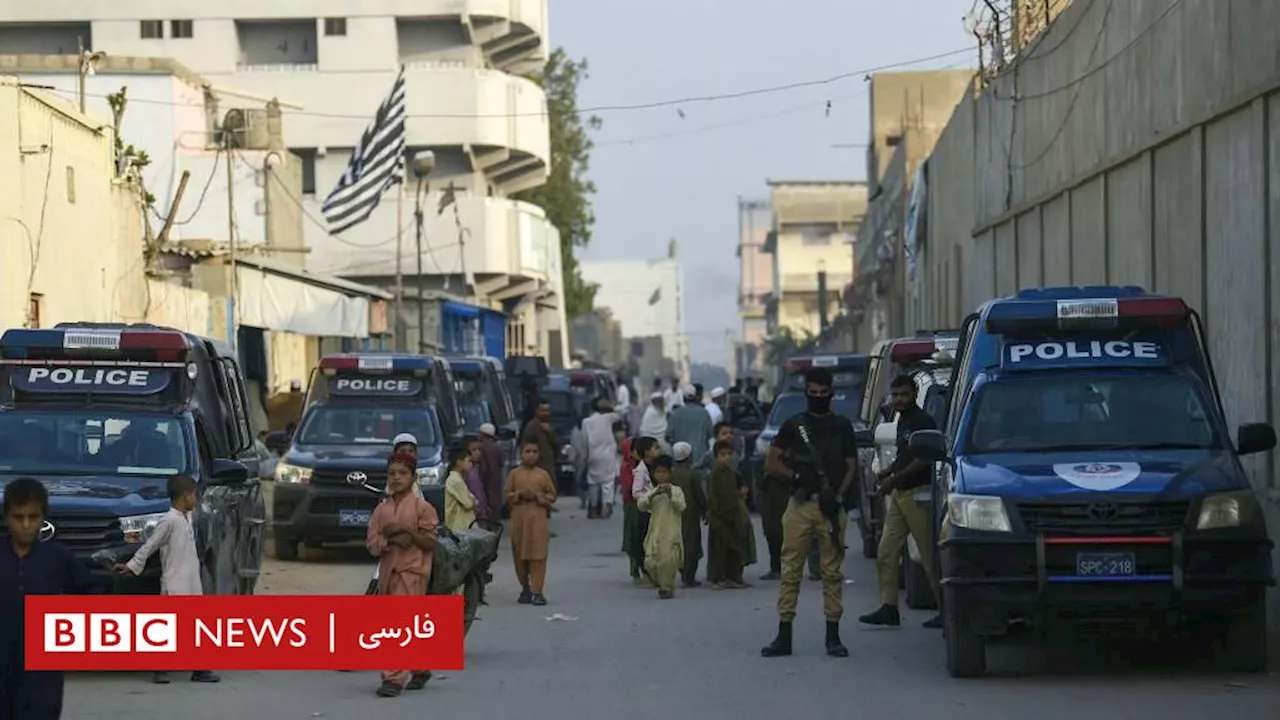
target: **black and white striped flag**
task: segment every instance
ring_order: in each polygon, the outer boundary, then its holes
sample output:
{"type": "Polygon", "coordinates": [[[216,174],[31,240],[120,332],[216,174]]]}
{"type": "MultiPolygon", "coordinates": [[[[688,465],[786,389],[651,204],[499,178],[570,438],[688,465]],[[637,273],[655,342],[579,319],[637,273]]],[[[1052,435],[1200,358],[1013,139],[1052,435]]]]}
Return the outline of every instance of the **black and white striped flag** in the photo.
{"type": "Polygon", "coordinates": [[[406,96],[404,70],[402,65],[392,90],[379,107],[376,115],[353,151],[351,160],[337,185],[324,202],[323,213],[331,234],[337,234],[366,220],[378,205],[385,190],[404,181],[405,172],[406,122],[406,96]]]}

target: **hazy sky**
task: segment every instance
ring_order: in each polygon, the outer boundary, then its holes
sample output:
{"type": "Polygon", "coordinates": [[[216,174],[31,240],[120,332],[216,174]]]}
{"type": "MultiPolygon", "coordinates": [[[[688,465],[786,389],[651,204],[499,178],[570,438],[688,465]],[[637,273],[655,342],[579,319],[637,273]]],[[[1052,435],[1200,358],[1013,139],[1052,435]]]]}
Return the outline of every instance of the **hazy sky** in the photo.
{"type": "MultiPolygon", "coordinates": [[[[633,111],[600,111],[604,126],[597,134],[591,174],[597,185],[595,238],[583,258],[662,257],[670,238],[678,239],[685,278],[686,325],[694,361],[728,365],[725,329],[737,330],[737,196],[767,198],[766,179],[864,179],[865,148],[833,149],[832,143],[866,143],[869,131],[866,85],[860,74],[828,84],[717,102],[687,102],[677,106],[633,111]]],[[[550,43],[590,62],[590,78],[580,90],[579,106],[630,105],[688,97],[729,93],[814,80],[964,49],[973,51],[922,64],[918,68],[975,66],[977,45],[961,24],[972,0],[550,0],[550,43]]]]}

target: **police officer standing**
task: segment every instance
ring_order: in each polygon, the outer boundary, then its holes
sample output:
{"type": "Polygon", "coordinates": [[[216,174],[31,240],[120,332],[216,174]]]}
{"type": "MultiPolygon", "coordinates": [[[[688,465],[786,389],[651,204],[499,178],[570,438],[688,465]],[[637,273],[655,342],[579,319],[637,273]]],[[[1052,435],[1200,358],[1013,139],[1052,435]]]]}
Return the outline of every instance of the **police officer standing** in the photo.
{"type": "Polygon", "coordinates": [[[792,654],[792,628],[806,556],[812,543],[816,541],[819,549],[826,625],[826,652],[833,657],[847,657],[848,651],[839,638],[838,628],[842,613],[844,536],[848,516],[842,511],[841,500],[854,480],[857,464],[853,425],[849,419],[831,412],[833,377],[827,368],[815,367],[805,373],[807,411],[784,422],[769,450],[766,460],[766,472],[790,485],[791,495],[782,519],[782,568],[778,609],[780,621],[777,637],[760,651],[765,658],[792,654]]]}

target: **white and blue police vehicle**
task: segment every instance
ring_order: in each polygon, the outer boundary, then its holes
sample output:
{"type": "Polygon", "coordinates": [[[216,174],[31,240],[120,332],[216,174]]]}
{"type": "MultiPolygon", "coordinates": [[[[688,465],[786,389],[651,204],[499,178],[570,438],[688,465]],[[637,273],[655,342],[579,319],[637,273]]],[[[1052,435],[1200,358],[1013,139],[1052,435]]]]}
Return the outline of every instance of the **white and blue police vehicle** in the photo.
{"type": "Polygon", "coordinates": [[[256,472],[243,380],[230,348],[211,340],[152,325],[62,324],[52,329],[12,329],[0,336],[0,485],[24,476],[40,479],[49,491],[49,513],[40,538],[62,543],[91,567],[106,591],[149,595],[159,591],[160,557],[154,554],[139,578],[117,578],[110,565],[127,560],[149,536],[170,507],[166,481],[175,474],[191,475],[198,483],[199,500],[193,517],[206,594],[252,594],[259,573],[265,529],[265,508],[256,472]]]}
{"type": "Polygon", "coordinates": [[[1277,437],[1269,424],[1242,424],[1233,438],[1227,425],[1198,316],[1178,298],[1149,294],[1137,286],[1031,289],[987,304],[964,321],[945,432],[915,432],[908,442],[922,457],[944,461],[934,488],[940,528],[938,562],[942,586],[948,672],[957,677],[984,674],[987,639],[1006,634],[1012,626],[1042,629],[1055,621],[1140,620],[1164,625],[1189,621],[1216,630],[1227,659],[1237,670],[1262,671],[1266,662],[1266,588],[1272,584],[1271,545],[1257,500],[1238,457],[1273,449],[1277,437]]]}
{"type": "Polygon", "coordinates": [[[424,497],[444,516],[445,453],[448,447],[462,437],[464,430],[457,398],[456,382],[449,362],[445,358],[399,353],[368,353],[325,356],[312,374],[302,416],[289,447],[277,466],[274,492],[272,527],[276,557],[285,560],[297,559],[300,543],[317,548],[324,544],[364,540],[369,519],[379,499],[347,483],[348,474],[361,471],[374,486],[385,487],[387,459],[394,436],[410,432],[418,442],[417,480],[424,497]]]}

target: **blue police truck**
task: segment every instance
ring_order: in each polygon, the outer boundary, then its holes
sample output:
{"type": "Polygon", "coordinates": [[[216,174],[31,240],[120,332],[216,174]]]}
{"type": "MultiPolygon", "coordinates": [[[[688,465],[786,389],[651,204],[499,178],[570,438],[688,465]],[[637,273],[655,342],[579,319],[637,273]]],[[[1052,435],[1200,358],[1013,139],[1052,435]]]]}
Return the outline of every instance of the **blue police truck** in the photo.
{"type": "Polygon", "coordinates": [[[399,353],[325,356],[312,375],[303,414],[290,446],[276,468],[272,526],[276,557],[285,560],[297,559],[300,542],[316,548],[324,544],[363,540],[377,498],[346,483],[350,472],[363,472],[374,485],[385,485],[386,461],[394,437],[402,432],[414,435],[418,444],[418,482],[424,496],[443,518],[444,451],[464,433],[455,379],[447,359],[399,353]]]}
{"type": "Polygon", "coordinates": [[[948,672],[958,677],[984,674],[987,640],[1017,627],[1043,628],[1056,621],[1138,620],[1161,625],[1188,623],[1211,630],[1232,666],[1243,671],[1263,670],[1266,662],[1266,588],[1273,583],[1268,532],[1239,456],[1272,450],[1277,437],[1269,424],[1244,424],[1231,437],[1198,316],[1178,298],[1149,294],[1137,286],[1033,289],[988,303],[964,321],[946,430],[915,432],[908,442],[922,457],[944,461],[934,487],[948,672]]]}
{"type": "Polygon", "coordinates": [[[61,541],[96,573],[106,590],[143,594],[159,592],[159,555],[153,555],[140,578],[118,578],[109,565],[127,560],[149,536],[170,506],[166,486],[170,475],[188,474],[198,481],[200,499],[193,517],[206,594],[251,594],[259,573],[265,529],[265,508],[258,481],[242,379],[231,348],[211,340],[152,325],[62,324],[53,329],[7,330],[0,339],[0,486],[25,475],[42,480],[50,492],[50,508],[41,539],[61,541]]]}

